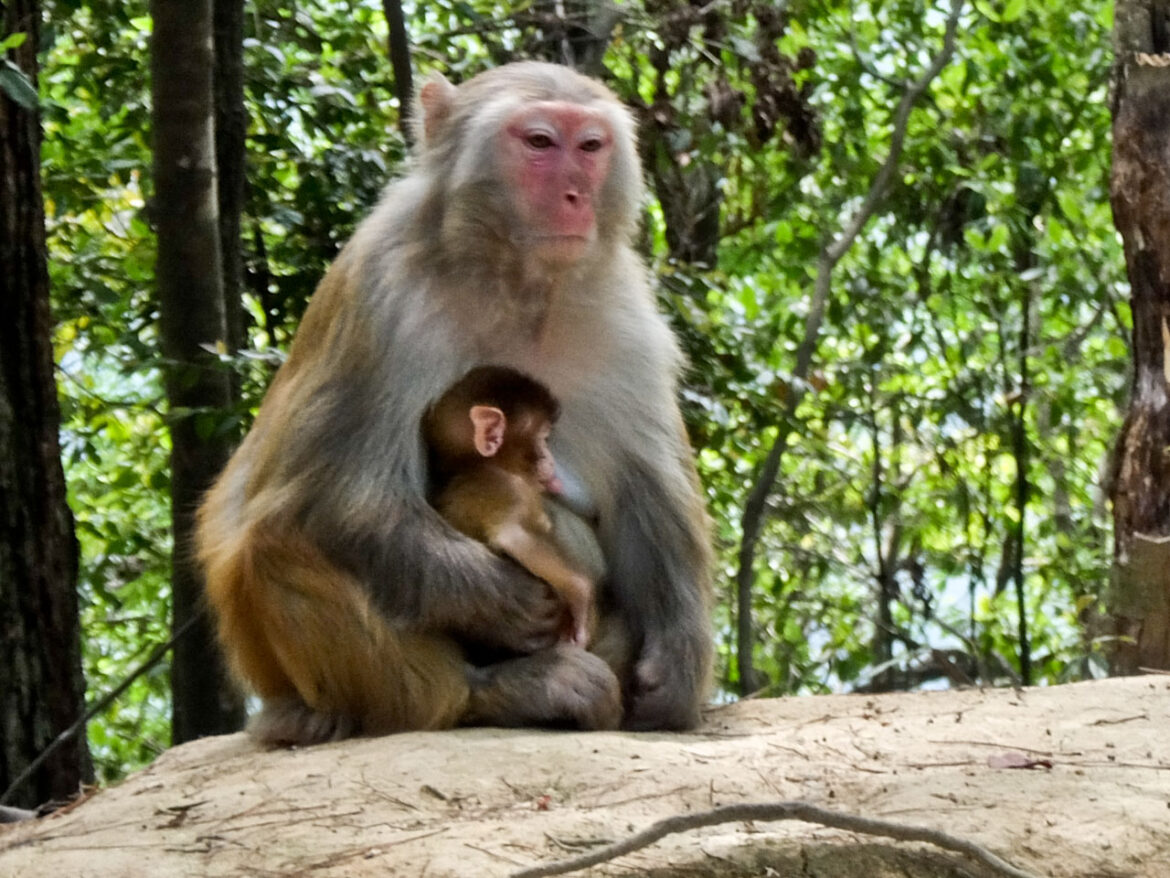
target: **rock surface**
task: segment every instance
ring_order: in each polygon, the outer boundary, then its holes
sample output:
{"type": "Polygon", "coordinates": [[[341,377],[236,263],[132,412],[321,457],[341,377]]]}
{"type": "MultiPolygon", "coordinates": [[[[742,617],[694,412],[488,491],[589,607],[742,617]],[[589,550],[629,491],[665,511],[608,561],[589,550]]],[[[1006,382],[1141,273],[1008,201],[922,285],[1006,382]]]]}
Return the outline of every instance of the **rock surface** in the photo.
{"type": "MultiPolygon", "coordinates": [[[[571,733],[536,730],[471,729],[358,740],[300,750],[261,751],[242,735],[206,739],[172,749],[143,771],[61,813],[0,829],[0,876],[168,876],[502,876],[625,838],[659,819],[736,803],[803,800],[832,810],[936,829],[975,842],[1032,874],[1062,878],[1170,877],[1170,676],[1150,676],[1036,689],[806,697],[743,702],[709,711],[702,729],[692,734],[571,733]]],[[[676,835],[579,875],[801,875],[807,878],[975,876],[995,874],[963,856],[924,845],[874,838],[793,821],[725,824],[676,835]]]]}

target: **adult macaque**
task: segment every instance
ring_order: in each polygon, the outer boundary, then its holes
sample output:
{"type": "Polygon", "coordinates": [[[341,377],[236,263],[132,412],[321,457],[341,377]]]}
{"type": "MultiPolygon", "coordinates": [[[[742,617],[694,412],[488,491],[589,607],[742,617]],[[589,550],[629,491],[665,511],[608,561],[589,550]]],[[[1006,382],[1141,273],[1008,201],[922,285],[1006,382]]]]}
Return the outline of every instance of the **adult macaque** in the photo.
{"type": "Polygon", "coordinates": [[[563,67],[523,62],[495,69],[456,87],[436,76],[420,89],[417,155],[411,172],[391,185],[322,280],[253,428],[202,505],[197,542],[222,643],[237,675],[265,701],[251,729],[263,741],[305,743],[344,736],[470,724],[565,724],[585,728],[682,729],[696,724],[711,661],[707,524],[675,395],[681,359],[675,340],[656,310],[644,268],[630,246],[643,192],[630,117],[606,88],[563,67]],[[450,527],[427,502],[428,473],[420,426],[425,412],[461,375],[484,363],[509,366],[539,379],[562,404],[553,446],[565,485],[565,503],[553,516],[557,539],[575,559],[602,554],[607,572],[597,587],[601,618],[592,651],[557,641],[564,608],[546,583],[450,527]]]}
{"type": "Polygon", "coordinates": [[[440,399],[423,420],[435,476],[439,483],[432,504],[453,527],[524,566],[527,570],[550,584],[569,609],[568,642],[585,647],[596,623],[591,618],[594,583],[568,559],[552,537],[552,521],[544,508],[544,494],[559,495],[564,490],[547,442],[559,413],[559,405],[545,387],[514,370],[498,367],[480,367],[472,370],[440,399]]]}

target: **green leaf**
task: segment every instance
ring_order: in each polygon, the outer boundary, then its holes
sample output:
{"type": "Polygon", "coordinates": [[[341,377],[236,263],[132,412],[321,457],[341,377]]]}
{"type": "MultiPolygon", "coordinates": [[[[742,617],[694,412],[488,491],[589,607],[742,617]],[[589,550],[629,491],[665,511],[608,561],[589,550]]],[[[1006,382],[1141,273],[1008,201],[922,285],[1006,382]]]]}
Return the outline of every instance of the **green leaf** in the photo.
{"type": "Polygon", "coordinates": [[[1007,226],[1001,224],[994,227],[988,241],[988,246],[994,250],[1005,250],[1010,238],[1010,231],[1007,226]]]}
{"type": "Polygon", "coordinates": [[[23,45],[27,38],[27,33],[23,32],[18,32],[11,34],[3,39],[0,39],[0,53],[9,51],[23,45]]]}
{"type": "Polygon", "coordinates": [[[974,5],[978,11],[989,19],[997,22],[1002,20],[1001,14],[997,7],[998,4],[989,0],[975,0],[974,5]]]}
{"type": "Polygon", "coordinates": [[[1072,223],[1081,223],[1084,219],[1084,213],[1081,201],[1074,192],[1067,190],[1057,192],[1057,200],[1063,214],[1072,223]]]}
{"type": "Polygon", "coordinates": [[[27,110],[34,111],[38,108],[39,104],[37,92],[30,81],[21,69],[7,59],[1,59],[0,64],[0,89],[14,102],[27,110]]]}
{"type": "Polygon", "coordinates": [[[1026,0],[1007,0],[1001,14],[1001,20],[1006,23],[1016,21],[1024,11],[1026,7],[1026,0]]]}

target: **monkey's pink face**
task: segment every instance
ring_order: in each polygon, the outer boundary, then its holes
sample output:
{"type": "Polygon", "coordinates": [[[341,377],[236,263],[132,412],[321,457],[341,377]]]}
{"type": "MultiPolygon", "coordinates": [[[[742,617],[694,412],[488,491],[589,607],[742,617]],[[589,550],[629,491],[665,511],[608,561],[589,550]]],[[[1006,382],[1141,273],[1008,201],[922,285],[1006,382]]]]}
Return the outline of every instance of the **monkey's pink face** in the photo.
{"type": "Polygon", "coordinates": [[[550,101],[530,104],[508,119],[504,127],[504,169],[513,192],[518,194],[518,206],[524,228],[518,231],[524,242],[537,250],[539,256],[559,264],[570,264],[580,259],[596,236],[597,224],[595,209],[598,195],[608,173],[613,152],[613,133],[611,125],[602,113],[571,103],[550,101]]]}

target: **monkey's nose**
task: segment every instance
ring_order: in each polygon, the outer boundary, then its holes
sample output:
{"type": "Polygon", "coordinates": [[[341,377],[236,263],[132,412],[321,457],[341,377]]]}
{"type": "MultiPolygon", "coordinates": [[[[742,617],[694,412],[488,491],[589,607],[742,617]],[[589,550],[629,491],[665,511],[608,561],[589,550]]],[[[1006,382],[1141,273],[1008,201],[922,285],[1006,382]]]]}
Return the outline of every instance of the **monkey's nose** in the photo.
{"type": "Polygon", "coordinates": [[[592,203],[591,197],[589,193],[577,187],[565,190],[564,197],[564,203],[567,208],[574,211],[590,208],[592,203]]]}

